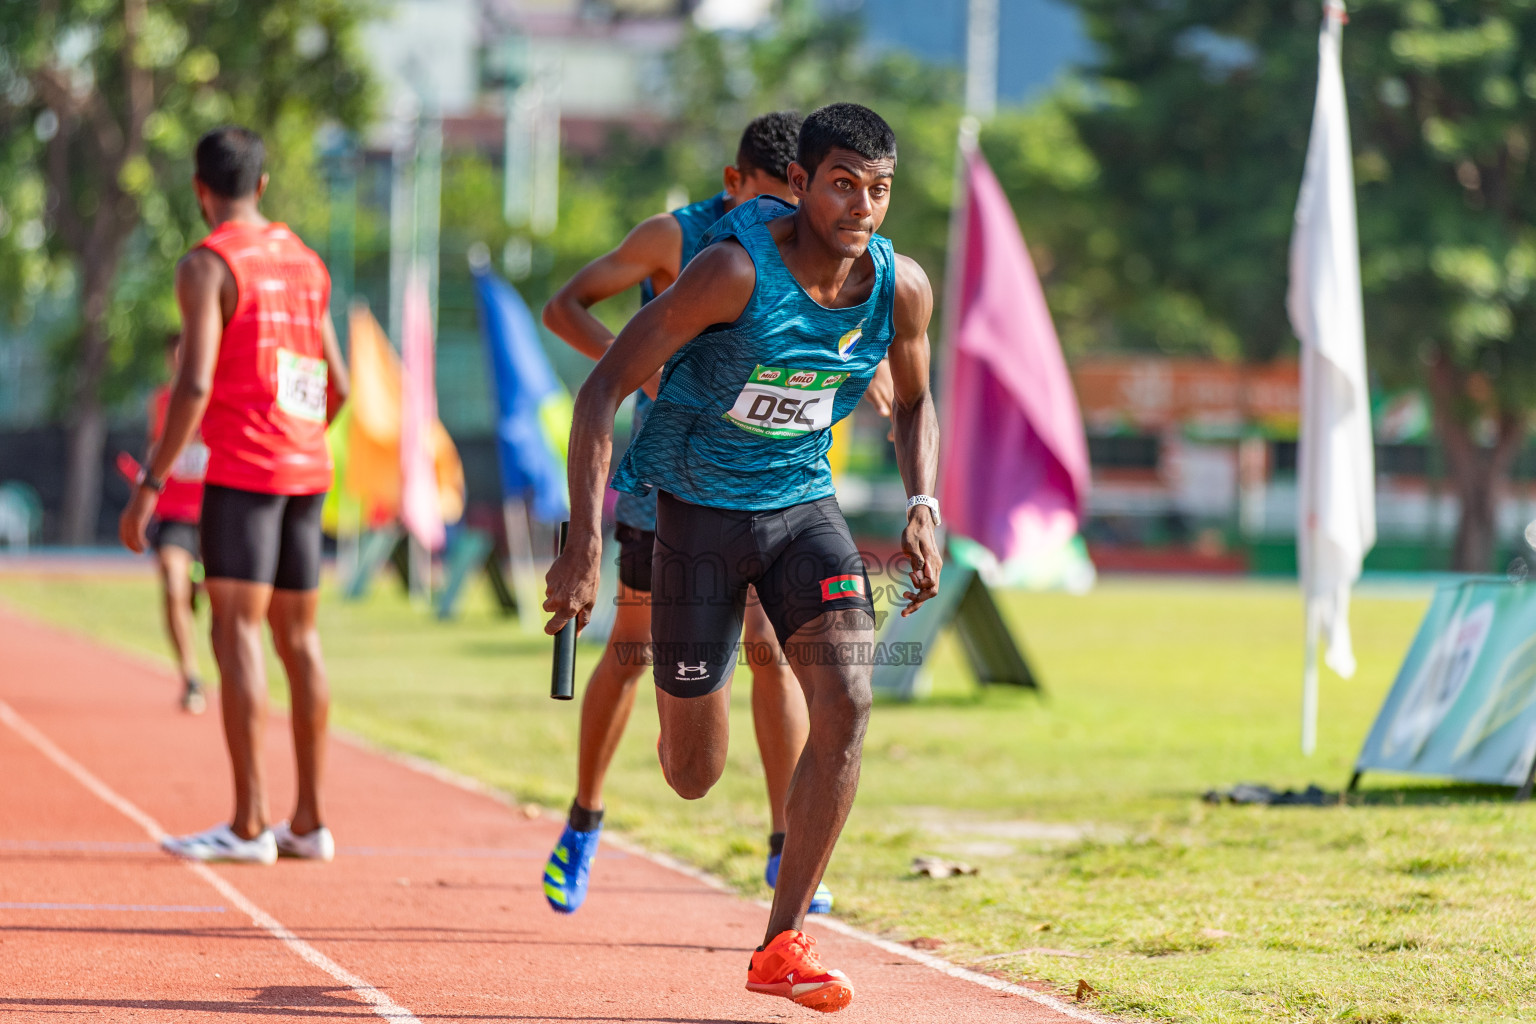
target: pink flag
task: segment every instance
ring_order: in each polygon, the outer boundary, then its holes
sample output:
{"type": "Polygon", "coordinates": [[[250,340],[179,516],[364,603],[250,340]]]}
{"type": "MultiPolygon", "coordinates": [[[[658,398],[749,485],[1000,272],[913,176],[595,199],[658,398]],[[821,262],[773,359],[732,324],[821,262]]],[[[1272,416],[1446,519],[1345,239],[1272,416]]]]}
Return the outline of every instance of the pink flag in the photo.
{"type": "Polygon", "coordinates": [[[940,499],[945,522],[955,533],[981,543],[1003,562],[1057,548],[1077,534],[1090,482],[1086,440],[1078,404],[1038,277],[1009,203],[983,156],[974,146],[963,146],[965,203],[958,239],[950,254],[948,366],[944,386],[940,499]]]}
{"type": "Polygon", "coordinates": [[[434,342],[426,280],[423,270],[418,266],[409,274],[402,308],[402,375],[400,445],[401,469],[401,520],[407,531],[424,547],[430,551],[442,548],[445,538],[432,446],[437,415],[435,380],[434,342]]]}

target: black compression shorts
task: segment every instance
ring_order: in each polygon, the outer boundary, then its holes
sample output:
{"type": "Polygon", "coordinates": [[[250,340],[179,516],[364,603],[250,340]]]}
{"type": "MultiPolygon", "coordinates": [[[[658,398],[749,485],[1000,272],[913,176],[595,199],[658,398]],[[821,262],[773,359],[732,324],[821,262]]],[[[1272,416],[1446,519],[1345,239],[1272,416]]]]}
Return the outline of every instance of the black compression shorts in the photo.
{"type": "Polygon", "coordinates": [[[649,593],[652,588],[652,561],[655,535],[653,531],[644,530],[618,522],[615,527],[615,536],[620,548],[618,560],[619,578],[627,587],[638,592],[649,593]]]}
{"type": "Polygon", "coordinates": [[[321,512],[326,494],[292,496],[252,492],[210,484],[205,487],[202,520],[202,548],[206,577],[268,584],[279,590],[308,591],[318,588],[322,547],[321,512]]]}
{"type": "Polygon", "coordinates": [[[754,586],[780,644],[785,646],[797,633],[829,610],[857,609],[874,615],[864,563],[834,497],[771,511],[717,509],[690,504],[664,491],[659,493],[651,604],[654,676],[658,688],[677,697],[697,697],[716,691],[728,681],[735,666],[748,586],[754,586]]]}
{"type": "Polygon", "coordinates": [[[174,520],[162,520],[157,518],[152,520],[147,531],[147,538],[153,550],[158,551],[165,547],[176,547],[184,550],[197,559],[199,552],[199,527],[197,523],[174,520]]]}

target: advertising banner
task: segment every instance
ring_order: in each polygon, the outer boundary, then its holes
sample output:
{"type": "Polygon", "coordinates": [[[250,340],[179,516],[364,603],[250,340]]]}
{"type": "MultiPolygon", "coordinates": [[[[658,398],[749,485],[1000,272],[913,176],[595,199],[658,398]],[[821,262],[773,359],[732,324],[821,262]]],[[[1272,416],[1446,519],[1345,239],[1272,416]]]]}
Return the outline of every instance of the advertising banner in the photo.
{"type": "Polygon", "coordinates": [[[1147,433],[1180,426],[1206,438],[1246,436],[1255,426],[1264,436],[1286,439],[1296,438],[1300,411],[1300,372],[1297,360],[1283,360],[1268,364],[1231,364],[1218,361],[1139,356],[1093,356],[1074,360],[1071,372],[1083,417],[1091,433],[1098,435],[1126,432],[1147,433]]]}
{"type": "Polygon", "coordinates": [[[1474,782],[1519,786],[1527,780],[1536,752],[1536,587],[1496,581],[1468,581],[1439,588],[1359,756],[1355,769],[1391,771],[1449,777],[1474,782]]]}

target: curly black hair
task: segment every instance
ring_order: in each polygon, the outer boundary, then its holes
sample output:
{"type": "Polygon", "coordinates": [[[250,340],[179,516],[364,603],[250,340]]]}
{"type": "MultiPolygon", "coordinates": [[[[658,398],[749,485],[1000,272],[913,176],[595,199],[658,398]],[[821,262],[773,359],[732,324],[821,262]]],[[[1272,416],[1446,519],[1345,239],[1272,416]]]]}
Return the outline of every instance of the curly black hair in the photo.
{"type": "Polygon", "coordinates": [[[895,134],[886,121],[873,110],[855,103],[839,102],[824,106],[812,112],[804,121],[799,134],[796,160],[813,177],[816,170],[833,148],[848,149],[870,160],[889,158],[894,162],[897,152],[895,134]]]}
{"type": "Polygon", "coordinates": [[[803,119],[797,111],[775,111],[758,117],[750,122],[741,136],[736,158],[737,167],[744,172],[754,168],[783,181],[787,181],[787,166],[796,158],[798,139],[803,119]]]}

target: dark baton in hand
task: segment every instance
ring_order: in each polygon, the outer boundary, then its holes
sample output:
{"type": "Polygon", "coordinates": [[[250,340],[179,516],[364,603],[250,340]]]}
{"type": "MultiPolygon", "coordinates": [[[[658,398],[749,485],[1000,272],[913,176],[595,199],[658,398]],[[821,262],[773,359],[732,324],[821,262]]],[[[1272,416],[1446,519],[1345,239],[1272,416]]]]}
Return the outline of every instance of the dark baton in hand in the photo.
{"type": "MultiPolygon", "coordinates": [[[[550,697],[555,700],[571,701],[574,696],[575,646],[577,634],[577,622],[574,618],[569,621],[555,634],[554,641],[550,697]]],[[[560,524],[556,555],[562,554],[566,544],[569,522],[565,520],[560,524]]]]}

